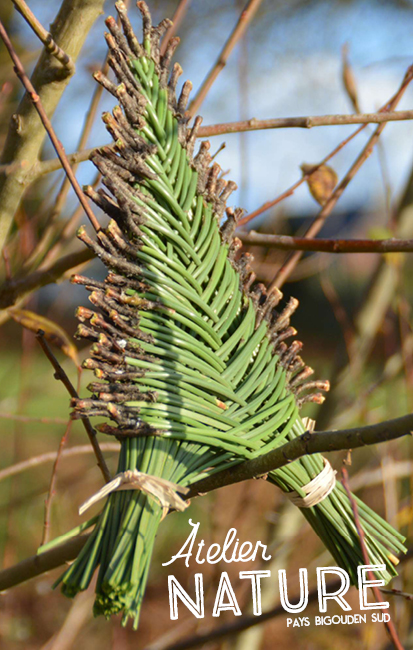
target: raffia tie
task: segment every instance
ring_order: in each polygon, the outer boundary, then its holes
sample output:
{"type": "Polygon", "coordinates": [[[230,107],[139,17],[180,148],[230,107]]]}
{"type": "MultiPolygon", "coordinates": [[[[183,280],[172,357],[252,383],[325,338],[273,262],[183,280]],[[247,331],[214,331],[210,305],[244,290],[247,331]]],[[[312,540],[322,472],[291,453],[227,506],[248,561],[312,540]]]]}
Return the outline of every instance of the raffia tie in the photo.
{"type": "Polygon", "coordinates": [[[306,497],[301,497],[295,490],[286,494],[289,497],[293,504],[300,508],[309,508],[315,506],[327,497],[331,493],[335,486],[336,482],[336,473],[327,459],[323,458],[324,464],[323,470],[313,479],[309,483],[302,487],[302,490],[306,493],[306,497]]]}
{"type": "Polygon", "coordinates": [[[114,492],[124,490],[140,490],[154,499],[163,509],[163,516],[165,516],[170,508],[181,511],[185,510],[189,506],[189,502],[181,498],[177,493],[187,494],[189,489],[162,478],[154,476],[135,470],[128,470],[119,474],[85,502],[79,509],[79,514],[82,514],[95,503],[114,492]]]}

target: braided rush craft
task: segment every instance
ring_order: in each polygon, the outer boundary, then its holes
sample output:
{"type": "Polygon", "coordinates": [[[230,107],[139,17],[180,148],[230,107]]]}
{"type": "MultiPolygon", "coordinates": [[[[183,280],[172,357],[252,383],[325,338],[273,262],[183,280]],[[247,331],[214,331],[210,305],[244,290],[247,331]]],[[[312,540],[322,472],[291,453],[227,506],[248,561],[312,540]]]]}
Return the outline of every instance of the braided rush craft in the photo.
{"type": "MultiPolygon", "coordinates": [[[[86,188],[86,193],[111,219],[93,240],[82,227],[78,237],[97,254],[109,271],[104,282],[75,276],[73,282],[86,286],[94,309],[78,308],[79,335],[94,342],[84,366],[94,371],[97,380],[90,384],[91,399],[73,400],[74,417],[104,417],[107,421],[96,427],[100,433],[116,436],[121,443],[117,478],[92,500],[108,495],[100,514],[82,526],[93,530],[81,552],[60,579],[63,593],[70,597],[87,588],[97,570],[95,613],[107,616],[120,612],[137,627],[158,524],[169,506],[183,510],[185,488],[200,479],[260,455],[306,432],[299,410],[307,401],[321,403],[329,382],[309,380],[313,371],[300,359],[301,342],[286,342],[296,334],[289,321],[299,302],[293,299],[280,307],[283,295],[256,282],[250,255],[240,253],[241,242],[233,234],[242,210],[225,207],[235,183],[222,179],[218,163],[212,163],[207,141],[193,154],[201,118],[197,117],[190,128],[185,111],[192,84],[185,82],[177,100],[175,90],[182,70],[178,64],[169,65],[179,40],[174,37],[161,57],[160,40],[171,23],[165,20],[154,28],[146,3],[137,2],[143,18],[143,43],[136,38],[122,2],[116,4],[123,30],[111,16],[106,22],[109,63],[118,81],[117,85],[98,72],[95,77],[120,103],[102,117],[114,143],[101,148],[90,157],[101,174],[105,189],[86,188]]],[[[266,479],[290,495],[337,563],[348,572],[353,583],[357,583],[357,565],[364,563],[350,501],[322,456],[312,454],[270,473],[266,479]],[[315,493],[308,485],[316,479],[315,493]]],[[[404,552],[403,537],[356,497],[371,564],[386,565],[377,576],[387,581],[395,575],[396,553],[404,552]]]]}

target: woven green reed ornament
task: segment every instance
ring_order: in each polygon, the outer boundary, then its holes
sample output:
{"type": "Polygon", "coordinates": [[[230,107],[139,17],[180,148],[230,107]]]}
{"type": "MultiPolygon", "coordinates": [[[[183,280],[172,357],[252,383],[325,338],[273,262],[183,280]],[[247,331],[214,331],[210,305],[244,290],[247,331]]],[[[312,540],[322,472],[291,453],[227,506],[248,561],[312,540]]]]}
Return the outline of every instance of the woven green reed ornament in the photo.
{"type": "MultiPolygon", "coordinates": [[[[87,588],[97,568],[95,613],[108,616],[122,611],[124,624],[130,617],[137,626],[156,533],[164,511],[170,506],[183,510],[186,504],[177,493],[199,479],[262,454],[306,432],[298,410],[306,401],[322,402],[320,390],[328,390],[328,382],[308,381],[312,371],[300,358],[301,342],[284,342],[296,334],[289,321],[298,304],[293,298],[277,312],[282,294],[256,283],[249,254],[239,254],[240,242],[233,234],[240,212],[226,207],[226,200],[236,184],[223,180],[218,164],[210,165],[209,143],[203,141],[196,156],[192,155],[201,118],[189,129],[185,112],[191,85],[186,82],[177,101],[174,91],[182,69],[176,64],[168,70],[178,39],[172,39],[161,57],[160,40],[171,23],[165,20],[153,28],[147,5],[137,2],[143,17],[143,44],[137,42],[122,2],[116,4],[124,32],[108,17],[109,64],[117,77],[119,86],[98,73],[96,78],[121,104],[102,117],[115,143],[92,154],[107,191],[87,188],[87,194],[112,219],[93,241],[82,228],[78,235],[109,268],[104,283],[76,276],[73,281],[86,286],[97,312],[79,307],[79,335],[95,342],[84,367],[92,369],[99,381],[90,384],[91,399],[74,400],[75,417],[104,416],[113,422],[97,425],[100,432],[116,436],[121,443],[117,481],[90,500],[109,495],[101,513],[83,526],[94,528],[81,553],[61,578],[63,592],[70,597],[87,588]]],[[[357,582],[357,565],[364,563],[350,502],[326,460],[314,454],[268,474],[268,480],[289,494],[336,561],[357,582]]],[[[405,551],[402,537],[363,503],[356,498],[371,564],[385,564],[379,576],[387,582],[395,573],[396,554],[405,551]]]]}

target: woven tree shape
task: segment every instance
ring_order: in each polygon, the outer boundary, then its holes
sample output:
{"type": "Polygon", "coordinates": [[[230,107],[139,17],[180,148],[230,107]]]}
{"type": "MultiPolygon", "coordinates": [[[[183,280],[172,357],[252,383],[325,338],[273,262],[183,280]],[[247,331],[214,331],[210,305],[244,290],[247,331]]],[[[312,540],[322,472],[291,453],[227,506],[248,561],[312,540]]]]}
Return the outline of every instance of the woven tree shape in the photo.
{"type": "MultiPolygon", "coordinates": [[[[193,154],[200,118],[189,128],[185,111],[191,87],[190,82],[184,83],[178,100],[174,91],[182,68],[169,65],[179,39],[171,39],[164,55],[160,56],[160,40],[171,23],[165,20],[153,28],[147,5],[137,2],[143,18],[143,44],[137,41],[122,2],[116,4],[123,31],[112,17],[107,19],[109,63],[120,85],[115,84],[99,73],[94,76],[121,104],[102,117],[115,143],[94,153],[91,159],[100,172],[105,189],[85,191],[110,218],[108,227],[99,231],[95,242],[82,227],[78,235],[109,268],[104,283],[75,275],[74,282],[84,284],[97,311],[79,307],[79,336],[92,340],[91,357],[83,364],[94,371],[98,381],[90,383],[91,398],[74,400],[74,417],[102,416],[110,420],[96,426],[100,432],[116,436],[121,442],[118,471],[122,478],[139,469],[154,484],[158,478],[175,483],[181,489],[206,476],[265,453],[306,431],[298,410],[307,401],[321,402],[329,383],[309,380],[313,371],[300,359],[301,342],[285,343],[296,334],[289,321],[298,304],[293,298],[279,310],[283,294],[256,282],[249,254],[240,254],[241,243],[233,234],[241,211],[226,208],[226,200],[236,185],[221,178],[219,164],[211,164],[208,142],[202,142],[197,153],[193,154]]],[[[166,504],[143,489],[110,493],[101,513],[83,526],[94,529],[77,559],[61,577],[63,592],[70,597],[87,588],[97,568],[95,613],[108,616],[122,611],[124,624],[130,617],[137,628],[156,533],[166,504]]],[[[364,563],[350,502],[341,484],[332,482],[329,492],[318,504],[301,510],[338,565],[347,570],[353,583],[357,581],[357,565],[364,563]]],[[[376,574],[387,582],[395,573],[396,553],[405,551],[402,537],[362,502],[356,498],[371,563],[385,566],[376,574]]],[[[322,472],[325,462],[321,455],[312,455],[270,473],[268,480],[297,498],[306,496],[305,486],[322,472]]]]}

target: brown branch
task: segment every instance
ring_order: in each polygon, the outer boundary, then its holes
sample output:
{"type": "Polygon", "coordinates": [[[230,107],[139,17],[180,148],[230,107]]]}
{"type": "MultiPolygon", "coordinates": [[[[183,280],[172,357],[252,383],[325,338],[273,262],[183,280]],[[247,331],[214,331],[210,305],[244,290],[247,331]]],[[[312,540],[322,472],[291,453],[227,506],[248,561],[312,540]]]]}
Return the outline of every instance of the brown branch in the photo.
{"type": "Polygon", "coordinates": [[[227,40],[218,58],[199,89],[194,98],[191,102],[188,110],[188,114],[191,118],[196,114],[206,97],[211,87],[222,70],[226,65],[230,54],[237,43],[242,37],[253,18],[262,0],[249,0],[242,12],[234,29],[227,40]]]}
{"type": "MultiPolygon", "coordinates": [[[[306,433],[257,459],[244,462],[238,466],[221,472],[193,484],[187,497],[193,497],[241,481],[265,475],[269,472],[284,466],[305,455],[356,448],[362,446],[376,444],[398,438],[410,434],[413,429],[413,415],[408,415],[397,419],[370,426],[340,431],[333,431],[317,433],[306,433]]],[[[56,548],[25,560],[16,566],[0,571],[0,592],[61,565],[77,556],[73,552],[73,545],[75,540],[69,540],[56,548]],[[38,561],[39,557],[43,558],[40,565],[38,561]]],[[[80,550],[88,538],[86,534],[77,539],[79,544],[76,548],[80,550]]],[[[257,622],[265,620],[261,616],[257,622]]]]}
{"type": "MultiPolygon", "coordinates": [[[[4,480],[10,477],[30,469],[49,462],[55,462],[58,452],[54,451],[52,452],[47,452],[38,456],[33,457],[0,470],[0,481],[4,480]]],[[[93,450],[90,445],[78,445],[63,450],[61,454],[63,458],[79,455],[93,453],[93,450]]],[[[107,442],[100,444],[101,451],[119,451],[119,443],[107,442]]]]}
{"type": "Polygon", "coordinates": [[[58,139],[41,101],[39,96],[30,80],[25,73],[23,66],[13,46],[3,25],[0,20],[0,35],[7,49],[14,64],[16,74],[21,81],[36,109],[43,125],[48,134],[63,167],[82,206],[86,214],[96,231],[100,231],[100,225],[91,209],[71,167],[61,143],[58,139]]]}
{"type": "Polygon", "coordinates": [[[0,289],[0,310],[14,305],[20,299],[33,291],[42,287],[56,282],[61,279],[64,274],[89,261],[94,258],[94,252],[88,249],[85,249],[69,254],[61,258],[49,267],[36,271],[25,277],[10,280],[5,282],[0,289]]]}
{"type": "MultiPolygon", "coordinates": [[[[44,337],[44,333],[40,330],[38,331],[37,337],[40,344],[47,357],[51,363],[55,371],[55,379],[62,382],[68,392],[72,398],[79,398],[78,394],[67,375],[57,360],[44,337]]],[[[98,442],[95,429],[92,426],[88,418],[82,418],[83,425],[93,448],[96,458],[98,467],[99,467],[106,482],[111,481],[111,476],[105,461],[98,442]]]]}
{"type": "MultiPolygon", "coordinates": [[[[354,522],[359,536],[361,549],[365,565],[370,565],[371,563],[365,541],[365,534],[359,518],[358,509],[356,502],[351,492],[348,479],[348,472],[344,466],[342,469],[342,483],[348,496],[351,506],[354,518],[354,522]]],[[[391,619],[387,622],[383,623],[396,650],[404,650],[401,644],[395,627],[391,619]]],[[[372,590],[374,594],[376,601],[381,603],[384,602],[380,592],[377,586],[371,586],[372,590]]],[[[368,571],[368,576],[371,581],[375,581],[375,577],[372,571],[368,571]]]]}
{"type": "Polygon", "coordinates": [[[181,24],[190,3],[190,0],[180,0],[177,9],[176,9],[172,19],[172,24],[167,31],[162,41],[160,51],[161,55],[164,55],[168,44],[170,40],[176,33],[181,24]]]}
{"type": "MultiPolygon", "coordinates": [[[[379,124],[363,149],[347,173],[335,189],[319,213],[305,233],[305,238],[311,238],[317,235],[323,226],[325,221],[331,213],[337,202],[351,181],[371,154],[375,145],[376,145],[382,132],[386,126],[386,122],[379,124]]],[[[282,286],[302,256],[302,251],[297,251],[288,257],[276,274],[270,285],[270,288],[275,286],[280,287],[282,286]]],[[[413,77],[413,66],[410,66],[407,71],[400,87],[394,96],[387,105],[388,110],[393,109],[399,102],[413,77]]]]}
{"type": "Polygon", "coordinates": [[[50,32],[48,32],[38,20],[24,1],[25,0],[11,0],[19,13],[20,13],[42,43],[47,51],[53,56],[66,68],[68,75],[73,75],[75,71],[75,66],[70,56],[60,48],[54,40],[50,32]]]}
{"type": "Polygon", "coordinates": [[[397,589],[393,589],[381,588],[380,590],[382,594],[383,593],[387,594],[401,597],[409,601],[413,601],[413,594],[407,593],[397,589]]]}
{"type": "MultiPolygon", "coordinates": [[[[254,118],[244,121],[202,126],[197,130],[197,137],[205,137],[256,130],[299,127],[304,128],[310,128],[320,126],[361,124],[365,126],[370,123],[381,123],[391,121],[413,120],[413,111],[390,111],[356,115],[331,115],[308,117],[277,118],[266,120],[258,120],[254,118]]],[[[44,161],[39,161],[33,170],[33,174],[36,178],[55,171],[61,168],[61,161],[57,158],[44,161]]],[[[75,164],[88,160],[90,156],[97,148],[82,149],[80,145],[78,151],[67,155],[69,162],[75,164]]],[[[7,173],[8,169],[7,165],[0,166],[0,173],[7,173]]],[[[325,164],[332,156],[331,154],[319,164],[325,164]]],[[[113,143],[107,143],[104,147],[113,146],[113,143]]],[[[358,129],[350,138],[358,134],[358,129]]],[[[300,178],[300,184],[304,181],[300,178]]],[[[335,149],[333,156],[337,153],[335,149]]],[[[248,220],[254,217],[249,216],[248,220]]],[[[243,219],[241,223],[246,223],[243,219]]],[[[347,144],[347,138],[344,143],[347,144]]]]}
{"type": "MultiPolygon", "coordinates": [[[[38,162],[33,169],[32,174],[34,179],[61,169],[62,165],[59,158],[52,158],[48,160],[38,162]]],[[[101,148],[92,147],[94,148],[83,149],[66,155],[70,164],[74,165],[89,160],[91,154],[101,148]]],[[[108,143],[103,146],[106,147],[113,147],[114,143],[108,143]]],[[[0,174],[1,172],[1,165],[0,167],[0,174]]]]}
{"type": "Polygon", "coordinates": [[[247,120],[209,125],[201,126],[198,130],[197,137],[209,137],[227,134],[260,130],[292,128],[300,128],[309,129],[315,127],[338,125],[344,125],[365,124],[374,123],[378,124],[390,121],[404,121],[413,119],[413,110],[400,111],[382,112],[359,114],[345,114],[276,118],[261,120],[254,118],[247,120]]]}
{"type": "MultiPolygon", "coordinates": [[[[55,255],[64,238],[63,234],[67,229],[72,231],[72,227],[77,221],[81,214],[81,210],[77,210],[69,221],[71,226],[67,223],[63,225],[56,222],[65,204],[69,190],[71,185],[69,177],[66,175],[56,196],[53,207],[48,217],[41,237],[25,266],[26,268],[31,266],[33,260],[37,260],[44,251],[51,252],[49,247],[52,242],[57,240],[58,244],[53,247],[53,254],[55,255]]],[[[103,88],[101,84],[96,83],[92,97],[87,111],[77,147],[78,152],[86,153],[83,151],[86,146],[97,114],[97,110],[102,96],[103,88]]],[[[75,175],[79,163],[89,158],[87,154],[85,159],[80,154],[75,154],[67,157],[72,166],[72,170],[75,175]]],[[[101,75],[107,75],[109,68],[108,60],[109,56],[109,51],[108,51],[102,64],[101,69],[101,75]]],[[[120,19],[118,15],[117,23],[120,25],[120,19]]],[[[129,0],[126,0],[125,7],[129,4],[129,0]]],[[[61,166],[60,159],[58,158],[59,167],[61,166]]]]}
{"type": "MultiPolygon", "coordinates": [[[[55,233],[55,240],[52,246],[46,251],[40,267],[41,268],[51,265],[59,253],[73,238],[79,220],[83,213],[82,206],[78,205],[71,215],[66,221],[62,229],[55,233]]],[[[100,175],[98,171],[90,185],[95,189],[100,180],[100,175]]],[[[58,223],[56,223],[56,230],[58,227],[58,223]]]]}
{"type": "Polygon", "coordinates": [[[51,510],[52,502],[55,492],[55,488],[57,477],[57,473],[59,462],[65,445],[74,421],[70,419],[67,423],[65,430],[61,438],[54,462],[47,496],[45,500],[43,533],[41,542],[40,543],[41,546],[45,544],[49,541],[50,526],[51,510]]]}
{"type": "Polygon", "coordinates": [[[356,333],[352,322],[349,316],[330,277],[330,273],[324,272],[326,273],[320,273],[320,285],[326,298],[329,302],[337,322],[340,326],[349,362],[349,368],[353,368],[355,363],[353,352],[353,342],[355,339],[356,333]]]}
{"type": "Polygon", "coordinates": [[[413,252],[413,239],[406,240],[398,239],[371,240],[357,239],[350,240],[344,239],[310,239],[303,237],[293,237],[284,235],[264,234],[251,231],[238,233],[238,236],[244,244],[272,247],[281,250],[288,250],[311,251],[340,254],[345,253],[379,253],[402,252],[413,252]]]}
{"type": "MultiPolygon", "coordinates": [[[[219,135],[265,129],[288,128],[300,127],[309,128],[318,126],[362,124],[365,126],[370,123],[381,123],[391,121],[413,120],[413,111],[393,111],[386,113],[382,112],[358,115],[332,115],[309,117],[280,118],[265,120],[252,119],[244,121],[202,126],[198,129],[197,137],[210,137],[219,135]]],[[[55,171],[61,168],[59,157],[44,161],[38,161],[32,173],[36,178],[55,171]]],[[[86,161],[97,149],[97,147],[86,149],[79,148],[76,152],[67,155],[69,162],[75,164],[86,161]]],[[[0,173],[8,173],[7,165],[0,166],[0,173]]],[[[331,153],[320,165],[328,161],[332,157],[331,153]]],[[[107,143],[104,147],[113,146],[113,143],[107,143]]],[[[351,137],[359,133],[359,129],[351,137]]],[[[254,217],[248,216],[248,221],[254,217]]],[[[300,185],[304,179],[300,179],[300,185]]],[[[335,149],[333,156],[337,153],[335,149]]],[[[246,223],[243,219],[241,223],[246,223]]],[[[347,138],[344,143],[347,144],[347,138]]]]}
{"type": "MultiPolygon", "coordinates": [[[[309,128],[318,126],[362,124],[365,126],[370,123],[380,123],[392,121],[413,120],[413,111],[393,111],[386,113],[382,112],[358,115],[332,115],[309,117],[278,118],[267,120],[260,120],[252,119],[240,122],[234,122],[202,126],[198,129],[197,137],[205,137],[256,130],[282,128],[292,128],[296,127],[309,128]]],[[[36,178],[58,170],[62,166],[59,157],[44,161],[39,161],[33,169],[32,175],[36,178]]],[[[69,162],[74,165],[89,159],[91,154],[98,149],[94,148],[82,149],[67,155],[69,162]]],[[[248,220],[242,219],[241,224],[245,223],[264,211],[262,209],[259,213],[247,215],[248,220]]],[[[0,173],[8,173],[9,165],[0,166],[0,173]]],[[[319,164],[325,164],[332,156],[331,154],[319,164]]],[[[275,205],[273,202],[268,202],[268,206],[265,210],[275,205]]],[[[361,131],[357,130],[351,137],[351,139],[361,131]]],[[[107,143],[104,147],[113,146],[113,143],[107,143]]],[[[300,180],[300,185],[305,178],[300,180]]],[[[333,155],[337,154],[336,149],[333,155]]],[[[347,144],[348,138],[344,142],[347,144]]]]}
{"type": "MultiPolygon", "coordinates": [[[[31,171],[38,159],[45,136],[36,108],[27,92],[14,113],[0,161],[1,165],[14,165],[13,170],[0,176],[0,250],[3,246],[20,201],[31,179],[31,171]]],[[[103,9],[103,0],[64,0],[50,29],[54,41],[75,61],[94,22],[103,9]]],[[[44,48],[32,74],[31,83],[36,90],[45,111],[50,118],[53,114],[70,79],[66,69],[44,48]]]]}
{"type": "MultiPolygon", "coordinates": [[[[7,413],[0,413],[0,419],[23,422],[24,423],[33,423],[33,422],[45,424],[59,425],[66,424],[67,420],[63,418],[55,417],[57,418],[41,417],[15,414],[7,413]]],[[[1,469],[0,472],[1,475],[1,469]]]]}
{"type": "Polygon", "coordinates": [[[0,572],[0,592],[19,584],[60,566],[65,563],[76,558],[86,542],[89,536],[87,535],[82,535],[69,540],[63,545],[59,546],[39,555],[35,555],[5,570],[0,572]],[[64,546],[64,553],[61,552],[64,546]]]}
{"type": "Polygon", "coordinates": [[[408,435],[413,431],[413,414],[409,414],[399,418],[372,425],[350,429],[328,431],[312,433],[307,432],[261,456],[198,481],[190,486],[188,498],[238,482],[265,475],[274,470],[284,466],[303,456],[352,449],[382,443],[408,435]]]}

